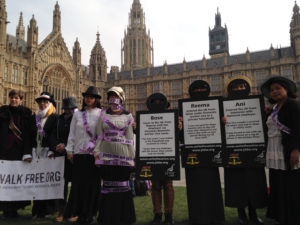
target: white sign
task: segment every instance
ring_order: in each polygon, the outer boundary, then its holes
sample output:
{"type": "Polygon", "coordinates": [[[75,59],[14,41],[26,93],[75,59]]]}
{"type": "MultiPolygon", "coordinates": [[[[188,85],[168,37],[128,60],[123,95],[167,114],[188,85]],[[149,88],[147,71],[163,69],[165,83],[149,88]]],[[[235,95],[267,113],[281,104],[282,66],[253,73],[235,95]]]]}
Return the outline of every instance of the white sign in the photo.
{"type": "Polygon", "coordinates": [[[35,200],[58,199],[63,199],[64,187],[64,157],[58,157],[54,159],[36,159],[29,163],[21,161],[12,161],[0,160],[0,201],[12,201],[35,200]]]}
{"type": "Polygon", "coordinates": [[[140,157],[175,157],[175,113],[156,113],[154,114],[141,114],[140,117],[140,157]]]}
{"type": "Polygon", "coordinates": [[[221,144],[222,142],[220,122],[219,100],[214,100],[187,102],[183,102],[182,105],[183,116],[184,134],[184,139],[185,145],[203,144],[221,144]]]}
{"type": "Polygon", "coordinates": [[[260,102],[260,98],[255,98],[251,99],[246,99],[223,101],[224,112],[224,116],[227,118],[227,122],[225,126],[226,140],[226,145],[235,144],[263,143],[264,143],[264,135],[263,128],[261,111],[260,102]]]}

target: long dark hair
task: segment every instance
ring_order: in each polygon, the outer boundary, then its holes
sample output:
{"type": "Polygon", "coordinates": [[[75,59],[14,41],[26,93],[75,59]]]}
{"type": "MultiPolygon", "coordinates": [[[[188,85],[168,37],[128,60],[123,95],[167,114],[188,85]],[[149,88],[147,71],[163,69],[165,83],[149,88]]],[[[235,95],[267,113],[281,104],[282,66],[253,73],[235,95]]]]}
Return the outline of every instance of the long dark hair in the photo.
{"type": "MultiPolygon", "coordinates": [[[[94,107],[96,108],[100,108],[101,110],[102,107],[100,102],[100,98],[95,98],[94,107]]],[[[86,106],[87,106],[84,100],[84,97],[83,99],[81,111],[85,111],[86,106]]]]}

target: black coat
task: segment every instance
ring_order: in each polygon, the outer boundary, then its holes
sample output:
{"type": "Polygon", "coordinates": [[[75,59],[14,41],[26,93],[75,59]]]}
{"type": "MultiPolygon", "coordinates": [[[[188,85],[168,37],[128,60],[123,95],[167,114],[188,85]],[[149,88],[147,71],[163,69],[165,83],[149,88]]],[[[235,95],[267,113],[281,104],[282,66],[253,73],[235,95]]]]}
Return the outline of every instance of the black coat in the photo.
{"type": "MultiPolygon", "coordinates": [[[[64,114],[61,114],[57,119],[57,121],[55,129],[52,130],[52,134],[50,138],[51,140],[51,148],[55,150],[57,145],[61,143],[67,146],[67,143],[70,130],[70,125],[72,120],[72,116],[65,118],[64,114]]],[[[55,155],[60,156],[62,156],[66,154],[64,153],[60,153],[55,151],[55,155]]]]}
{"type": "Polygon", "coordinates": [[[293,99],[288,98],[284,104],[281,108],[278,113],[278,121],[288,127],[291,131],[290,135],[286,133],[281,131],[282,137],[282,143],[284,150],[285,164],[286,162],[287,169],[291,169],[290,166],[290,155],[292,151],[296,148],[300,149],[300,105],[293,99]]]}
{"type": "Polygon", "coordinates": [[[21,160],[24,154],[31,154],[32,148],[32,135],[31,124],[32,122],[31,117],[32,113],[31,110],[23,106],[20,106],[16,108],[5,105],[5,106],[0,107],[0,158],[4,159],[13,160],[21,160]],[[13,116],[14,122],[20,130],[22,132],[21,137],[23,141],[18,147],[14,144],[11,148],[13,149],[8,149],[8,134],[12,132],[9,128],[9,124],[11,116],[13,116]]]}
{"type": "MultiPolygon", "coordinates": [[[[45,136],[42,141],[42,147],[49,147],[49,150],[55,152],[54,144],[58,142],[57,141],[55,136],[53,136],[53,130],[56,129],[57,124],[58,116],[57,114],[51,114],[48,118],[44,125],[43,129],[45,133],[45,136]]],[[[38,131],[36,124],[35,116],[34,114],[32,121],[33,119],[33,126],[32,124],[33,130],[33,137],[32,144],[33,142],[33,147],[37,147],[37,143],[36,139],[37,135],[37,129],[38,131]]]]}

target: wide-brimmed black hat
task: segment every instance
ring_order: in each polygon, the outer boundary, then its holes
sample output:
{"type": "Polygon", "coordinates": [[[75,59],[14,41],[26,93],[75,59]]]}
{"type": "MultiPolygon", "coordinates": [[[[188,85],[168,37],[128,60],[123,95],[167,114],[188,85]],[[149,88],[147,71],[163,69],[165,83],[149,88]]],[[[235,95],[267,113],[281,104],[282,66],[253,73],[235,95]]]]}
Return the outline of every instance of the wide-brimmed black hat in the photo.
{"type": "Polygon", "coordinates": [[[53,95],[52,95],[48,92],[42,92],[39,97],[34,100],[38,103],[39,100],[43,99],[47,100],[53,104],[54,106],[56,105],[53,95]]]}
{"type": "Polygon", "coordinates": [[[191,98],[195,98],[195,99],[208,97],[210,93],[210,86],[206,81],[202,80],[196,80],[192,82],[189,87],[189,94],[191,98]],[[199,88],[204,88],[208,90],[201,92],[194,92],[194,89],[198,89],[199,88]]]}
{"type": "Polygon", "coordinates": [[[93,96],[93,97],[101,99],[101,96],[99,91],[97,87],[93,86],[90,86],[83,94],[82,92],[82,96],[85,97],[86,95],[93,96]]]}
{"type": "Polygon", "coordinates": [[[280,84],[282,86],[287,90],[289,98],[290,97],[295,97],[296,89],[297,91],[296,85],[293,81],[285,77],[281,76],[273,76],[263,83],[261,87],[261,93],[266,97],[270,99],[270,88],[271,84],[276,83],[280,84]]]}
{"type": "Polygon", "coordinates": [[[168,108],[170,105],[168,101],[167,100],[166,96],[161,93],[155,93],[151,95],[147,98],[147,100],[146,104],[148,109],[151,110],[164,110],[168,109],[168,108]],[[164,103],[159,107],[156,107],[156,104],[152,102],[155,100],[160,100],[164,103]]]}
{"type": "Polygon", "coordinates": [[[67,97],[63,99],[62,102],[62,109],[71,109],[78,108],[78,104],[75,98],[73,97],[67,97]]]}

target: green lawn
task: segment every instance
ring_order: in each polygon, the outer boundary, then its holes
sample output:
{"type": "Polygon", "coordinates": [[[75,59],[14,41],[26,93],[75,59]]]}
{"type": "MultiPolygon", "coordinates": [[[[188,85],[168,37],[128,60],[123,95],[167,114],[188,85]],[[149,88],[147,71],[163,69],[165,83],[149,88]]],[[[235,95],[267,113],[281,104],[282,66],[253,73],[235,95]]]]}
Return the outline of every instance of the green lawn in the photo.
{"type": "MultiPolygon", "coordinates": [[[[186,191],[185,187],[175,187],[175,196],[174,213],[174,217],[175,225],[188,225],[188,214],[186,196],[186,191]]],[[[0,225],[39,225],[66,224],[70,224],[67,222],[59,223],[55,222],[55,217],[50,219],[36,220],[35,221],[31,220],[31,206],[24,209],[26,210],[21,210],[18,212],[22,215],[19,218],[11,220],[6,220],[2,218],[2,213],[0,213],[0,225]]],[[[152,210],[152,202],[150,196],[143,197],[135,197],[135,207],[136,211],[137,219],[136,225],[149,225],[149,224],[153,217],[152,210]]],[[[227,208],[226,206],[225,211],[226,225],[233,225],[237,224],[237,213],[235,209],[227,208]]],[[[265,210],[258,210],[258,213],[264,221],[266,225],[274,224],[272,220],[266,219],[265,214],[265,210]]]]}

